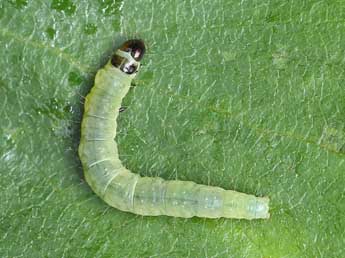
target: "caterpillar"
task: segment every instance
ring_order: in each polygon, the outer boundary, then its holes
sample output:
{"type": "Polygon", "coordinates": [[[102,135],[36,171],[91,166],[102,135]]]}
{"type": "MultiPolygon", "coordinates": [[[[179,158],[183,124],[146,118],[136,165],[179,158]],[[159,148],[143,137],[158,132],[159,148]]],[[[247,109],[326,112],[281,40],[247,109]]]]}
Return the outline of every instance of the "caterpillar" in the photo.
{"type": "Polygon", "coordinates": [[[164,215],[178,217],[189,218],[193,216],[211,218],[218,218],[222,217],[229,218],[248,219],[269,218],[269,197],[259,197],[217,187],[198,184],[190,181],[166,180],[159,177],[142,177],[126,169],[119,158],[117,144],[115,140],[117,124],[117,118],[122,100],[129,90],[131,82],[140,68],[140,62],[145,52],[145,46],[143,40],[133,39],[125,42],[113,55],[106,65],[97,72],[94,85],[85,100],[84,112],[81,127],[81,138],[78,151],[85,175],[85,179],[95,193],[108,204],[120,210],[136,214],[150,216],[164,215]]]}

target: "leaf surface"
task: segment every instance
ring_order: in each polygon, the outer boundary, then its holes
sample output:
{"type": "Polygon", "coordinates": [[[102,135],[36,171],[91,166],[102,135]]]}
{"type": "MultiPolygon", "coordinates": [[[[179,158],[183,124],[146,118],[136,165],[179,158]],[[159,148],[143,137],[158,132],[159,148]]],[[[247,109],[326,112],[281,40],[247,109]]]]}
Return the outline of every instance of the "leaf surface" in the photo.
{"type": "Polygon", "coordinates": [[[345,243],[344,229],[345,195],[345,105],[344,76],[345,4],[340,1],[240,1],[236,0],[194,1],[120,1],[110,0],[88,1],[57,0],[45,1],[10,0],[0,2],[0,48],[2,52],[0,82],[0,114],[2,118],[0,128],[0,257],[342,257],[345,243]],[[193,181],[262,196],[269,196],[271,200],[271,219],[253,221],[222,219],[215,220],[198,218],[143,217],[119,211],[108,206],[94,194],[83,179],[81,166],[77,155],[83,99],[91,87],[95,73],[107,60],[114,49],[126,39],[136,37],[144,39],[148,47],[141,71],[124,103],[127,108],[120,116],[118,138],[121,159],[129,169],[142,175],[193,181]]]}

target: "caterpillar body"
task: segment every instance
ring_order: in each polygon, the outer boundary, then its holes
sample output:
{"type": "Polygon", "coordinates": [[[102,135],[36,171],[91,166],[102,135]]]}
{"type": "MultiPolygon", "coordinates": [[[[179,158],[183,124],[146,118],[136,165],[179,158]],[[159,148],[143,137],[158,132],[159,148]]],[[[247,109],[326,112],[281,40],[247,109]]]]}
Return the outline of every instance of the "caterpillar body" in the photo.
{"type": "Polygon", "coordinates": [[[86,180],[96,194],[102,198],[108,204],[120,210],[142,215],[153,216],[163,215],[188,218],[195,216],[211,218],[219,218],[219,217],[248,219],[269,218],[269,199],[265,197],[259,197],[217,187],[202,185],[189,181],[167,180],[157,177],[143,177],[130,171],[123,166],[118,156],[117,144],[115,140],[117,125],[116,121],[122,100],[129,90],[131,81],[138,71],[145,49],[144,43],[140,40],[128,40],[115,53],[109,62],[97,72],[93,88],[86,98],[81,130],[81,139],[78,151],[83,167],[86,180]]]}

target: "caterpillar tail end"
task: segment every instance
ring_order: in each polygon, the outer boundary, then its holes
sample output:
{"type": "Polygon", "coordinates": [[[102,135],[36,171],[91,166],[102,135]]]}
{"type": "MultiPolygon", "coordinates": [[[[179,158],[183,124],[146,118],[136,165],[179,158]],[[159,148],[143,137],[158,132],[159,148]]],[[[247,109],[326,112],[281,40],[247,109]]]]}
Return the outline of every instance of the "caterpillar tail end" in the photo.
{"type": "Polygon", "coordinates": [[[246,219],[250,220],[255,219],[267,219],[270,217],[269,210],[269,197],[256,197],[256,196],[238,192],[230,190],[224,191],[223,206],[223,212],[222,216],[228,218],[246,219]]]}
{"type": "Polygon", "coordinates": [[[256,197],[256,203],[254,207],[254,219],[266,219],[270,218],[269,207],[269,198],[267,197],[256,197]]]}

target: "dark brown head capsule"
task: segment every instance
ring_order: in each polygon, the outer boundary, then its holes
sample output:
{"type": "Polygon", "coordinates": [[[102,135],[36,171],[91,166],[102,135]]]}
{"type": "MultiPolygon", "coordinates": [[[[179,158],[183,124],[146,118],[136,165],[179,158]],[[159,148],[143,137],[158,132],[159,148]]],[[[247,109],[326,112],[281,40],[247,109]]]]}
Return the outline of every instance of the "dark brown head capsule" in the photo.
{"type": "Polygon", "coordinates": [[[134,40],[129,40],[124,43],[120,48],[120,50],[131,53],[131,55],[136,61],[140,61],[143,57],[145,53],[146,47],[145,49],[145,45],[143,41],[139,39],[132,39],[134,40]]]}
{"type": "MultiPolygon", "coordinates": [[[[122,45],[119,49],[125,52],[128,52],[132,56],[135,61],[139,62],[143,57],[146,49],[143,41],[138,39],[134,39],[124,42],[122,45]]],[[[128,74],[132,74],[138,71],[137,63],[132,62],[131,60],[127,60],[126,58],[119,56],[115,53],[111,60],[112,65],[118,68],[122,71],[128,74]]]]}

